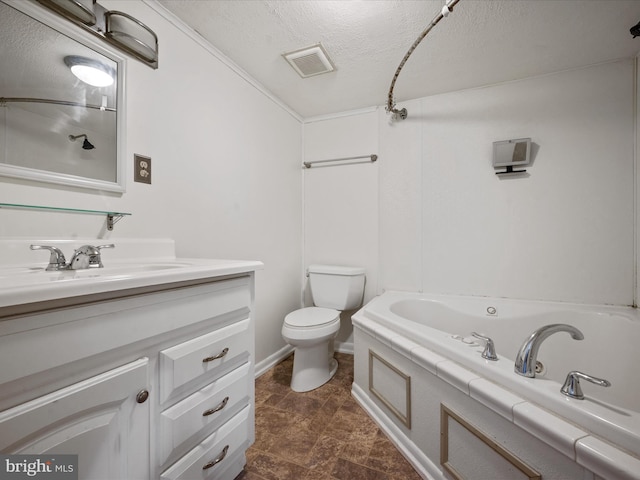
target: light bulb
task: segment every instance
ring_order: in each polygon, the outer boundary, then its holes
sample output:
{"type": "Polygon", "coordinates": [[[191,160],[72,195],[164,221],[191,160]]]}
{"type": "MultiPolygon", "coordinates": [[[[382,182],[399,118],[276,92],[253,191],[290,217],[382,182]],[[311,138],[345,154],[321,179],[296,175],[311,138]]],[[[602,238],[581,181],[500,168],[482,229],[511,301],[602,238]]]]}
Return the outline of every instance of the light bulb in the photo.
{"type": "Polygon", "coordinates": [[[115,70],[112,68],[96,60],[77,56],[67,56],[64,60],[66,65],[70,68],[71,72],[80,80],[90,85],[97,87],[106,87],[112,85],[115,80],[115,70]]]}

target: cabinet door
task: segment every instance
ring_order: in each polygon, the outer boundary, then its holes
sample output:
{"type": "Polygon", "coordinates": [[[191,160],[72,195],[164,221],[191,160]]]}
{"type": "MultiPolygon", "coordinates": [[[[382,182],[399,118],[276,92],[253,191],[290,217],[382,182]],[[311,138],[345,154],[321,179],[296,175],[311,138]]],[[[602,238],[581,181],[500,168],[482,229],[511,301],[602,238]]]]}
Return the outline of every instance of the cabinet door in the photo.
{"type": "Polygon", "coordinates": [[[149,479],[149,401],[138,403],[137,394],[148,386],[148,358],[143,358],[131,363],[25,403],[0,413],[0,451],[6,454],[78,454],[79,479],[98,480],[129,479],[127,480],[149,479]]]}

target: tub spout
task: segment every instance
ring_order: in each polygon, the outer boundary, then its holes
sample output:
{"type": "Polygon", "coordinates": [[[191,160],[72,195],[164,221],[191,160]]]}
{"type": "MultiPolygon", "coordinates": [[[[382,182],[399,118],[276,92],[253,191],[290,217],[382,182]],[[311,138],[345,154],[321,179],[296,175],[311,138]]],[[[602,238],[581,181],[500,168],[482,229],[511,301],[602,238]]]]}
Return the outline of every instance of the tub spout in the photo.
{"type": "Polygon", "coordinates": [[[576,340],[583,340],[584,336],[580,330],[568,324],[552,324],[541,327],[534,331],[522,345],[517,353],[514,367],[514,371],[520,375],[531,378],[535,377],[535,369],[538,351],[541,344],[546,338],[555,333],[560,332],[567,332],[576,340]]]}

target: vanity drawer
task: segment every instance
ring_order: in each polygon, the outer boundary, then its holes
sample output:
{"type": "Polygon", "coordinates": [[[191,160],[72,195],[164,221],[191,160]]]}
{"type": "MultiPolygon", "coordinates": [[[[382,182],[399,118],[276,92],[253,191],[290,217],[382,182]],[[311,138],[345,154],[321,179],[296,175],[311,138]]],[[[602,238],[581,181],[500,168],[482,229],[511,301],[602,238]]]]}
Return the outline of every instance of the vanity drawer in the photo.
{"type": "MultiPolygon", "coordinates": [[[[248,447],[247,433],[250,417],[250,406],[246,406],[244,409],[223,425],[214,433],[206,438],[197,446],[190,451],[161,475],[161,480],[176,480],[225,479],[223,473],[237,460],[237,456],[248,447]]],[[[238,473],[231,473],[229,480],[233,479],[238,473]]]]}
{"type": "Polygon", "coordinates": [[[249,358],[253,342],[249,319],[244,319],[235,323],[167,349],[160,351],[160,403],[164,402],[180,387],[206,374],[212,376],[245,361],[249,358]]]}
{"type": "Polygon", "coordinates": [[[216,428],[249,403],[250,397],[250,387],[253,380],[250,374],[250,364],[247,362],[238,368],[216,380],[160,414],[160,434],[159,443],[161,464],[165,462],[176,448],[205,428],[211,430],[216,428]]]}

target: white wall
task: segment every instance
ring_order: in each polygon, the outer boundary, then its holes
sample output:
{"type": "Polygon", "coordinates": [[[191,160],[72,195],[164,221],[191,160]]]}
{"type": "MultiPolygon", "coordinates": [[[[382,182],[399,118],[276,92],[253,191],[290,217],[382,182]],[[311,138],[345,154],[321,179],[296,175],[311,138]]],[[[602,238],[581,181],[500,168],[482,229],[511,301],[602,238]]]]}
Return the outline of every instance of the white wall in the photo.
{"type": "Polygon", "coordinates": [[[623,61],[483,88],[430,97],[409,103],[409,121],[389,126],[387,118],[381,118],[381,150],[391,157],[383,159],[381,198],[381,287],[444,293],[628,305],[634,302],[634,62],[623,61]],[[507,178],[495,176],[491,163],[493,141],[531,136],[535,145],[534,159],[527,176],[507,178]]]}
{"type": "Polygon", "coordinates": [[[149,6],[139,1],[101,1],[106,8],[125,11],[146,23],[158,34],[160,45],[159,69],[154,70],[132,59],[128,61],[127,90],[127,192],[120,195],[0,178],[0,202],[123,211],[133,214],[117,223],[113,232],[105,232],[104,217],[0,209],[0,237],[76,237],[99,238],[135,237],[176,239],[178,256],[249,259],[264,261],[265,268],[257,274],[257,328],[256,355],[258,363],[283,346],[280,330],[283,315],[299,306],[302,284],[300,276],[302,255],[300,159],[301,149],[301,121],[149,6]],[[133,183],[133,153],[152,157],[152,185],[133,183]]]}
{"type": "Polygon", "coordinates": [[[633,305],[635,293],[634,208],[634,61],[627,60],[482,88],[417,99],[401,105],[409,110],[408,120],[393,122],[383,109],[379,109],[377,126],[370,122],[370,113],[339,117],[305,125],[305,159],[362,154],[356,145],[374,146],[378,137],[377,175],[367,176],[355,166],[305,172],[305,262],[362,258],[367,267],[367,275],[377,280],[376,294],[387,289],[618,305],[633,305]],[[526,175],[506,178],[495,175],[492,163],[492,142],[530,136],[534,142],[533,159],[526,175]],[[354,192],[370,201],[354,201],[350,196],[354,192]]]}
{"type": "MultiPolygon", "coordinates": [[[[326,165],[321,164],[303,170],[304,190],[304,267],[315,263],[335,265],[359,266],[366,268],[365,304],[377,293],[378,269],[378,192],[379,162],[372,163],[364,159],[352,164],[348,162],[326,165]]],[[[312,161],[378,154],[377,109],[355,112],[335,118],[308,120],[304,126],[304,161],[312,161]]],[[[345,312],[336,344],[338,349],[347,352],[353,348],[352,327],[349,314],[345,312]]],[[[305,303],[310,306],[311,302],[307,291],[305,303]]]]}

